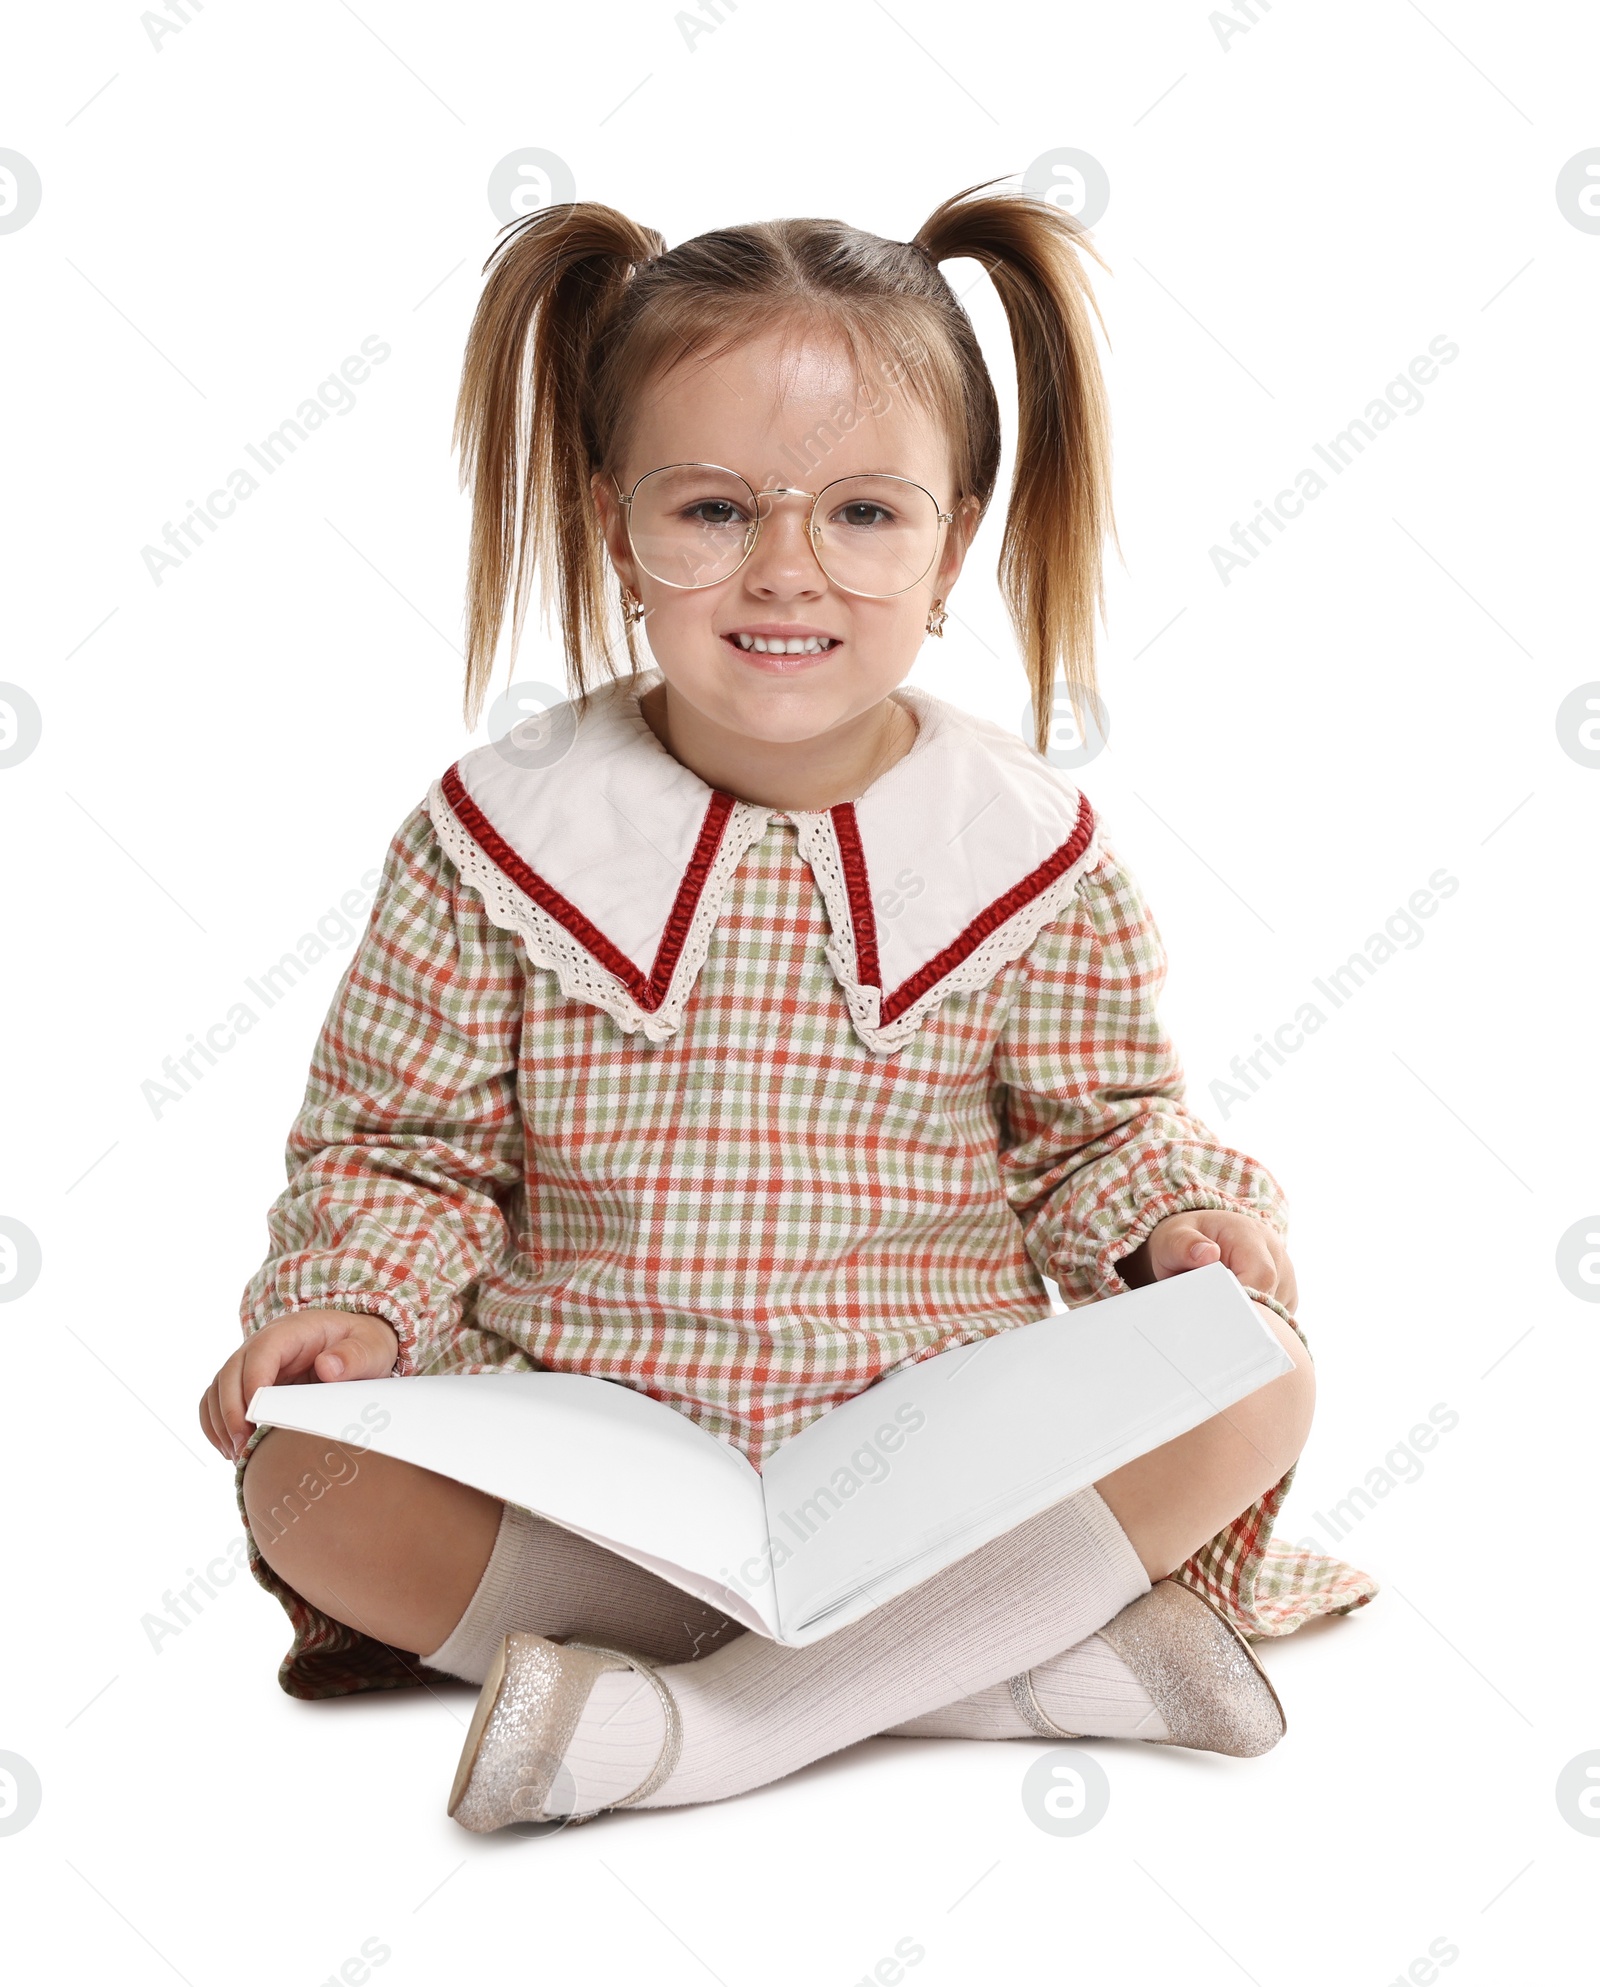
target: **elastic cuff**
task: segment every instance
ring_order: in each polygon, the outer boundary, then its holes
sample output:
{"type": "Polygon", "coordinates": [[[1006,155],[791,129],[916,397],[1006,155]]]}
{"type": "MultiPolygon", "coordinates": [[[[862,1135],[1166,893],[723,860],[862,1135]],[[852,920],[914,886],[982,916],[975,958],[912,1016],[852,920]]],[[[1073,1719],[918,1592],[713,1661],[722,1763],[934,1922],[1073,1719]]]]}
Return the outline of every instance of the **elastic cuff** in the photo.
{"type": "Polygon", "coordinates": [[[1130,1288],[1114,1266],[1141,1246],[1160,1222],[1180,1212],[1219,1211],[1246,1214],[1281,1232],[1260,1205],[1207,1188],[1175,1189],[1144,1202],[1125,1232],[1102,1246],[1095,1259],[1094,1272],[1107,1293],[1120,1293],[1130,1288]]]}
{"type": "Polygon", "coordinates": [[[407,1307],[388,1294],[351,1291],[324,1296],[289,1296],[263,1303],[254,1311],[240,1316],[245,1339],[282,1318],[306,1310],[329,1310],[377,1317],[389,1325],[396,1335],[397,1353],[388,1377],[405,1377],[416,1373],[421,1363],[422,1339],[416,1319],[407,1307]]]}

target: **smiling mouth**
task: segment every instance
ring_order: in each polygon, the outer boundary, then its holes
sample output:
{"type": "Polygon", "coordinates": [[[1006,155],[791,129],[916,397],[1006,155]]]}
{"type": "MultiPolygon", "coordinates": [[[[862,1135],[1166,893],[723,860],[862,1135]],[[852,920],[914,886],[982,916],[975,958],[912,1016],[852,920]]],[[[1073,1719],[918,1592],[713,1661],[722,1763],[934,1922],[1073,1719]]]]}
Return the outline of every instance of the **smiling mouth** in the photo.
{"type": "Polygon", "coordinates": [[[822,655],[841,645],[839,639],[831,637],[794,637],[786,638],[755,636],[744,633],[734,633],[724,637],[746,652],[776,655],[822,655]]]}

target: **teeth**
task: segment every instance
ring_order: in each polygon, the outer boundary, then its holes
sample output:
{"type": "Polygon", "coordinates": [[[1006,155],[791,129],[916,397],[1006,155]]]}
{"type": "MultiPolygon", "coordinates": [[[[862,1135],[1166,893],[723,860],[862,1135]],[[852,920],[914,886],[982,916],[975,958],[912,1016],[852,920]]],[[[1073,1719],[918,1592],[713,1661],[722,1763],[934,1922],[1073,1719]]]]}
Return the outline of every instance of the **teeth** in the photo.
{"type": "Polygon", "coordinates": [[[835,645],[832,638],[767,638],[739,632],[733,637],[742,649],[765,654],[822,654],[835,645]]]}

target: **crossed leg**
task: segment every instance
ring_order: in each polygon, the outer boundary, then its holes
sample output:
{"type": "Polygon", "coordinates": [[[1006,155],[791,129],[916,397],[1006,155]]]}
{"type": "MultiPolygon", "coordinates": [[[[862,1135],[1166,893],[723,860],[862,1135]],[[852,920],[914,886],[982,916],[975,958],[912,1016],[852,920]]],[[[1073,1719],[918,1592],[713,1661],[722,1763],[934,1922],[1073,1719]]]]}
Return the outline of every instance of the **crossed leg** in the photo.
{"type": "MultiPolygon", "coordinates": [[[[1152,1582],[1167,1575],[1281,1478],[1299,1453],[1310,1425],[1315,1390],[1309,1356],[1296,1334],[1262,1306],[1263,1317],[1293,1359],[1295,1368],[1208,1421],[1100,1479],[1058,1523],[1079,1526],[1071,1538],[1046,1524],[999,1541],[902,1598],[811,1650],[787,1650],[737,1633],[731,1623],[641,1568],[550,1526],[537,1537],[512,1617],[490,1625],[611,1643],[684,1666],[702,1658],[695,1695],[721,1693],[747,1723],[785,1726],[782,1772],[866,1734],[853,1728],[867,1714],[878,1732],[963,1698],[1088,1636],[1152,1582]],[[855,1673],[880,1672],[884,1688],[856,1693],[865,1709],[844,1723],[817,1718],[815,1751],[793,1730],[798,1698],[837,1687],[847,1636],[855,1673]],[[1006,1556],[1031,1545],[1038,1549],[1038,1575],[1014,1637],[996,1617],[993,1583],[974,1562],[987,1553],[1016,1580],[1022,1573],[1006,1556]],[[980,1642],[967,1633],[941,1643],[937,1620],[941,1580],[951,1585],[943,1612],[982,1600],[980,1642]],[[922,1635],[928,1663],[907,1669],[903,1652],[922,1635]],[[1061,1581],[1084,1588],[1080,1597],[1050,1595],[1061,1581]],[[831,1666],[815,1659],[827,1648],[839,1659],[831,1666]],[[980,1653],[984,1635],[995,1653],[987,1663],[980,1653]]],[[[274,1430],[257,1445],[244,1478],[245,1506],[260,1552],[280,1578],[321,1611],[399,1649],[431,1653],[450,1640],[475,1600],[502,1533],[501,1502],[429,1471],[285,1430],[274,1430]],[[337,1483],[337,1494],[301,1495],[307,1474],[337,1483]]],[[[754,1764],[761,1733],[753,1729],[737,1742],[749,1786],[772,1776],[754,1764]]],[[[717,1798],[683,1793],[695,1778],[679,1771],[657,1798],[717,1798]]]]}

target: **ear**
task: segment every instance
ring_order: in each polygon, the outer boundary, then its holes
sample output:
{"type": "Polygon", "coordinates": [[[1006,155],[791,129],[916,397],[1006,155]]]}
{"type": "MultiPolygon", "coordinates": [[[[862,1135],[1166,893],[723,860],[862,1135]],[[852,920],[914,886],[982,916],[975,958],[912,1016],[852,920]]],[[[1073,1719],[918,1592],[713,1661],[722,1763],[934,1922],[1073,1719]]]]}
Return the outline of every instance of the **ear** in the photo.
{"type": "Polygon", "coordinates": [[[935,573],[935,593],[942,598],[946,596],[959,576],[982,517],[982,507],[974,496],[957,499],[952,522],[946,529],[945,543],[935,573]]]}
{"type": "Polygon", "coordinates": [[[633,592],[638,593],[637,578],[629,548],[625,509],[620,502],[614,481],[606,471],[597,470],[592,473],[590,487],[608,553],[619,577],[633,592]]]}

